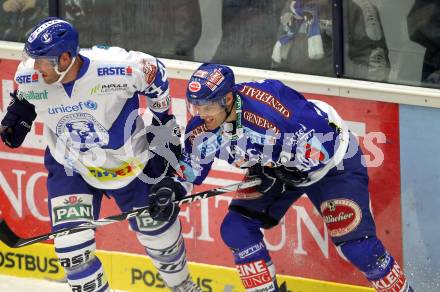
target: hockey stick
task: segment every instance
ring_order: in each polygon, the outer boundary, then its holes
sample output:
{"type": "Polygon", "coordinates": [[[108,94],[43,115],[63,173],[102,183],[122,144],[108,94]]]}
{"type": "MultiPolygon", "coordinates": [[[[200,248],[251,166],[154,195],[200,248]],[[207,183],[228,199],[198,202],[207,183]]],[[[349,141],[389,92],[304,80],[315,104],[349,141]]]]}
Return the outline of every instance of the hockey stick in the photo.
{"type": "MultiPolygon", "coordinates": [[[[148,206],[134,210],[125,212],[120,214],[107,217],[93,221],[84,223],[73,227],[64,228],[57,231],[30,238],[22,238],[15,234],[9,227],[4,220],[0,220],[0,241],[12,248],[16,248],[47,240],[54,239],[63,236],[76,233],[88,229],[90,229],[106,225],[141,215],[148,214],[148,206]]],[[[183,204],[190,204],[203,199],[231,192],[256,186],[261,183],[260,179],[256,179],[229,185],[229,186],[217,188],[201,192],[186,197],[180,200],[174,202],[180,206],[183,204]]]]}

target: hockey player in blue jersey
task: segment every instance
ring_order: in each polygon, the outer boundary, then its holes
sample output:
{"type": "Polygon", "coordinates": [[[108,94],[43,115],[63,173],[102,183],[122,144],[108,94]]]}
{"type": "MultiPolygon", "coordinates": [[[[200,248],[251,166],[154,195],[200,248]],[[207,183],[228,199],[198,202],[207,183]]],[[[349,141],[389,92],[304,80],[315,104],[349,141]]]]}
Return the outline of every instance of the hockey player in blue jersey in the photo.
{"type": "MultiPolygon", "coordinates": [[[[44,135],[48,145],[45,155],[44,163],[48,173],[47,183],[49,212],[53,232],[98,218],[103,194],[113,197],[120,209],[126,211],[147,206],[151,199],[150,192],[152,183],[166,171],[168,161],[176,167],[180,146],[175,119],[169,112],[170,100],[168,82],[165,69],[161,61],[149,55],[114,47],[107,48],[97,47],[79,51],[78,33],[71,24],[61,19],[52,17],[43,20],[34,27],[25,42],[24,57],[17,70],[15,78],[18,87],[2,121],[1,137],[5,144],[13,148],[21,146],[37,115],[44,124],[44,135]],[[139,114],[139,94],[147,97],[148,105],[154,116],[152,126],[146,126],[139,114]],[[170,143],[163,147],[156,140],[157,127],[163,136],[169,134],[170,143]],[[151,143],[162,156],[156,155],[149,151],[152,147],[151,143]]],[[[130,225],[166,284],[173,291],[201,291],[189,277],[184,242],[179,221],[176,214],[165,221],[154,221],[148,214],[129,219],[130,225]]],[[[56,253],[66,272],[67,280],[73,291],[101,292],[110,290],[101,262],[96,255],[95,230],[89,229],[78,233],[56,238],[54,244],[56,253]]]]}
{"type": "Polygon", "coordinates": [[[241,168],[247,168],[247,177],[258,177],[262,179],[261,185],[254,190],[238,193],[232,201],[221,226],[221,235],[225,244],[231,249],[238,272],[247,291],[278,291],[274,265],[264,242],[261,228],[270,228],[278,224],[289,208],[302,194],[306,194],[324,219],[331,238],[349,261],[361,271],[377,291],[407,292],[412,291],[401,268],[377,237],[374,220],[370,210],[367,169],[362,159],[362,153],[355,138],[339,115],[330,105],[318,100],[306,100],[301,94],[277,80],[267,80],[235,84],[233,71],[229,67],[215,64],[203,64],[194,73],[188,83],[187,92],[188,107],[192,117],[186,129],[185,148],[181,165],[182,174],[180,178],[165,178],[154,187],[160,201],[154,199],[149,214],[160,221],[176,211],[171,201],[174,196],[182,194],[189,184],[201,184],[207,175],[215,157],[241,168]]]}

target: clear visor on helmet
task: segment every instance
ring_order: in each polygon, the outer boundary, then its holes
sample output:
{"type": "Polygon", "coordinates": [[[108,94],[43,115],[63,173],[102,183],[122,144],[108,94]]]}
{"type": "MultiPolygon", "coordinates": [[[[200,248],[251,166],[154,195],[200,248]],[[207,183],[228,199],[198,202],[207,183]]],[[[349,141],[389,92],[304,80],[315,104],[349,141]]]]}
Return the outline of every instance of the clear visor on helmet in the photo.
{"type": "Polygon", "coordinates": [[[215,116],[225,111],[225,107],[222,105],[220,101],[216,102],[210,102],[198,104],[193,104],[187,101],[187,109],[188,111],[192,117],[197,116],[203,117],[210,116],[215,116]]]}
{"type": "Polygon", "coordinates": [[[24,50],[22,54],[22,63],[27,67],[31,66],[32,67],[37,66],[37,68],[42,69],[51,69],[56,67],[58,63],[58,57],[54,56],[49,56],[33,57],[31,56],[24,50]]]}

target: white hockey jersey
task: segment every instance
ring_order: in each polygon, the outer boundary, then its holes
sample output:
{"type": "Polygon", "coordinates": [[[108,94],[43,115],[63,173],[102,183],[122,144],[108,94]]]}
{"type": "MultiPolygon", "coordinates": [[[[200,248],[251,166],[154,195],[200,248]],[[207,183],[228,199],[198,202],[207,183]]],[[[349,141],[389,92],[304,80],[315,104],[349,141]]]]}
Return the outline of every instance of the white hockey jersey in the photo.
{"type": "Polygon", "coordinates": [[[108,48],[94,47],[90,49],[81,50],[80,54],[84,62],[75,81],[66,85],[58,83],[46,84],[38,71],[34,70],[33,63],[27,64],[20,63],[15,78],[18,85],[18,96],[34,104],[39,118],[45,124],[44,133],[51,155],[61,164],[65,166],[66,171],[75,171],[81,174],[85,181],[96,188],[115,189],[125,186],[141,173],[150,156],[144,130],[145,126],[139,114],[139,95],[146,95],[148,102],[148,106],[152,111],[163,115],[170,107],[169,87],[164,66],[158,59],[144,53],[132,51],[128,52],[121,48],[113,47],[108,48]]]}

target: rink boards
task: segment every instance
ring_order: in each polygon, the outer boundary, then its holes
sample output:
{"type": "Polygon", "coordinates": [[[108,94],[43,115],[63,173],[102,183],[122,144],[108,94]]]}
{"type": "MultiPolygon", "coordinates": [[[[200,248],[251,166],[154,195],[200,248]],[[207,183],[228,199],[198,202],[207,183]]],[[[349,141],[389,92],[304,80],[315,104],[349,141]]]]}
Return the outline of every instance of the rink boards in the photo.
{"type": "MultiPolygon", "coordinates": [[[[131,291],[167,291],[162,280],[149,259],[145,256],[117,252],[99,251],[97,253],[103,264],[112,289],[131,291]]],[[[58,265],[52,244],[37,244],[17,249],[12,249],[0,243],[0,274],[43,279],[61,282],[65,281],[63,269],[58,265]]],[[[189,262],[190,271],[194,279],[204,292],[234,292],[243,291],[239,277],[234,269],[211,265],[189,262]]],[[[289,292],[314,292],[318,291],[335,292],[375,291],[372,289],[363,287],[320,281],[282,275],[278,275],[278,283],[285,282],[289,292]]]]}

